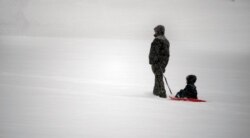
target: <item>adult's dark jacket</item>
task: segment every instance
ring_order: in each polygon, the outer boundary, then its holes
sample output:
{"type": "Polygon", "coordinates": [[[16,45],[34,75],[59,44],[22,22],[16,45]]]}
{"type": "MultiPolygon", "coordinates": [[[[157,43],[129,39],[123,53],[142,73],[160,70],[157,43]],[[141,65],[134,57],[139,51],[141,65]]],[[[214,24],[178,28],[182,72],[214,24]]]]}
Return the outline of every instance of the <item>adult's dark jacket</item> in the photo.
{"type": "Polygon", "coordinates": [[[169,59],[170,53],[169,55],[169,51],[170,43],[169,42],[164,35],[162,35],[155,37],[155,38],[151,44],[151,47],[149,55],[149,64],[153,65],[153,66],[157,65],[161,66],[161,67],[164,71],[166,66],[167,66],[169,59]]]}

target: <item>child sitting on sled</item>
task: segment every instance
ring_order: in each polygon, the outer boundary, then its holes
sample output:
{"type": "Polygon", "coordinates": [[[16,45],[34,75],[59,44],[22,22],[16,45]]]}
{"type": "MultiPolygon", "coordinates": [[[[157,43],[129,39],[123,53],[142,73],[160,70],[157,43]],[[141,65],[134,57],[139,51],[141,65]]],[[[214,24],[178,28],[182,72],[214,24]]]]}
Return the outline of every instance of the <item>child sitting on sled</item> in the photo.
{"type": "Polygon", "coordinates": [[[175,97],[178,98],[188,98],[197,99],[197,93],[196,86],[193,84],[196,82],[197,78],[195,75],[188,75],[186,78],[187,85],[186,86],[186,87],[178,92],[175,97]]]}

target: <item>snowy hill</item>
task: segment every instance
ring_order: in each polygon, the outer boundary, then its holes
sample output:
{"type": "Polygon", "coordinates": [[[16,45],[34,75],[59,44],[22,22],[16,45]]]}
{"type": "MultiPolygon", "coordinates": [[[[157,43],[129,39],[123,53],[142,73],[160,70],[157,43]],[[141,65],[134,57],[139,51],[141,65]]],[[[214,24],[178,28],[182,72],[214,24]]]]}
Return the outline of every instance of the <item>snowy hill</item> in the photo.
{"type": "Polygon", "coordinates": [[[195,138],[201,137],[208,138],[215,137],[222,138],[249,137],[250,116],[249,71],[249,39],[250,33],[249,22],[250,3],[246,0],[237,0],[233,2],[229,0],[207,0],[203,1],[197,0],[184,1],[178,0],[158,1],[116,1],[110,0],[106,2],[96,1],[58,1],[0,0],[0,35],[0,137],[7,138],[23,138],[44,137],[48,138],[89,137],[124,137],[145,138],[186,137],[195,138]],[[168,38],[171,44],[170,50],[171,54],[170,61],[165,74],[174,93],[185,87],[185,77],[189,74],[196,74],[198,78],[197,82],[198,96],[202,99],[207,99],[207,103],[195,103],[171,101],[153,96],[152,91],[154,77],[148,62],[148,55],[150,44],[153,39],[153,27],[159,23],[166,25],[168,38]]]}

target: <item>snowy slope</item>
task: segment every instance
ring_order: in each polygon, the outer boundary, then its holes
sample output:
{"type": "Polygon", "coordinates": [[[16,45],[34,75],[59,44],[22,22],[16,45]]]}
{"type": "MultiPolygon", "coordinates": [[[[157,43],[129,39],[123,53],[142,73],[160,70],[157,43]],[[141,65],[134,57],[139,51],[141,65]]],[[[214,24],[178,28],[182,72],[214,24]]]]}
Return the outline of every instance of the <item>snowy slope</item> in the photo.
{"type": "MultiPolygon", "coordinates": [[[[208,62],[212,62],[206,55],[199,52],[198,56],[203,57],[187,66],[185,63],[190,58],[180,57],[171,61],[166,74],[168,77],[170,85],[175,92],[185,86],[185,76],[190,73],[195,73],[198,77],[197,85],[200,98],[206,99],[208,103],[189,103],[170,101],[165,99],[161,99],[152,95],[153,75],[148,64],[147,57],[149,47],[147,42],[138,41],[112,40],[95,40],[43,38],[17,37],[5,37],[1,46],[1,79],[0,77],[1,95],[1,137],[170,137],[219,137],[248,137],[248,130],[250,122],[249,109],[249,95],[248,91],[249,73],[226,68],[221,68],[228,64],[230,56],[225,59],[218,59],[221,64],[214,64],[213,67],[202,66],[204,61],[208,62]],[[122,43],[123,47],[117,47],[118,43],[122,43]]],[[[241,60],[240,55],[238,60],[241,60]]]]}
{"type": "Polygon", "coordinates": [[[26,0],[18,1],[1,0],[0,35],[0,138],[31,138],[36,137],[41,138],[96,137],[132,137],[136,138],[141,137],[146,138],[185,137],[196,138],[201,137],[208,138],[215,137],[222,138],[249,137],[250,116],[249,71],[249,38],[250,34],[249,21],[250,2],[244,0],[233,1],[225,0],[218,1],[214,0],[201,1],[197,0],[183,1],[147,1],[144,6],[141,6],[142,1],[115,2],[111,0],[106,2],[97,1],[91,2],[76,0],[72,2],[63,1],[59,4],[57,0],[49,1],[30,1],[26,0]],[[160,22],[167,25],[167,36],[171,43],[171,58],[165,74],[174,93],[185,86],[185,77],[189,74],[196,74],[198,78],[197,83],[198,97],[209,102],[203,103],[178,102],[159,98],[152,95],[152,90],[154,78],[148,62],[148,54],[153,33],[152,28],[160,22]],[[93,17],[108,19],[115,17],[124,17],[112,24],[113,20],[98,22],[93,17]],[[82,24],[89,25],[78,29],[76,28],[82,24]],[[106,11],[99,16],[98,11],[106,11]],[[84,13],[79,14],[84,6],[84,13]],[[68,9],[61,11],[68,5],[68,9]],[[73,22],[62,20],[65,18],[73,22]],[[77,19],[82,16],[86,18],[77,19]]]}

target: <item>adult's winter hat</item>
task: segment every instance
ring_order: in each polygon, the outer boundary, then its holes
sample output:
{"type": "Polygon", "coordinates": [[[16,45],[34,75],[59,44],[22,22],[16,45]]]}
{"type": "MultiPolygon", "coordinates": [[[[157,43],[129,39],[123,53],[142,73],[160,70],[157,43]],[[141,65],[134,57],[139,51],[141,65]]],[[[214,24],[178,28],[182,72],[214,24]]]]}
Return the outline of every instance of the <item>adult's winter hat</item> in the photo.
{"type": "Polygon", "coordinates": [[[159,34],[164,35],[165,31],[165,27],[163,25],[159,25],[154,28],[154,29],[157,34],[159,34]]]}

